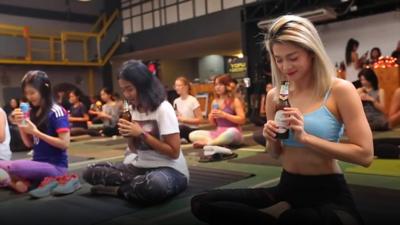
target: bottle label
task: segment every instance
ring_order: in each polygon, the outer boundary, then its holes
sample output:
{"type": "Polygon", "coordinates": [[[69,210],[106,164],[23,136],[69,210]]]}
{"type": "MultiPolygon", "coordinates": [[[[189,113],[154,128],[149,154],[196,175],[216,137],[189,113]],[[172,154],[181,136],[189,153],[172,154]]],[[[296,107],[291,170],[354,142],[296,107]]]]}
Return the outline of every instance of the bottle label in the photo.
{"type": "Polygon", "coordinates": [[[275,115],[275,122],[278,127],[278,133],[285,133],[287,130],[289,126],[289,124],[288,122],[284,120],[286,118],[284,114],[283,115],[284,110],[278,110],[275,115]]]}
{"type": "Polygon", "coordinates": [[[27,124],[26,119],[29,118],[29,113],[30,107],[29,103],[22,102],[21,104],[20,102],[20,107],[22,114],[23,112],[24,118],[21,123],[22,126],[27,126],[27,124]]]}
{"type": "Polygon", "coordinates": [[[289,95],[289,86],[287,82],[285,85],[281,85],[280,91],[280,95],[287,96],[289,95]]]}

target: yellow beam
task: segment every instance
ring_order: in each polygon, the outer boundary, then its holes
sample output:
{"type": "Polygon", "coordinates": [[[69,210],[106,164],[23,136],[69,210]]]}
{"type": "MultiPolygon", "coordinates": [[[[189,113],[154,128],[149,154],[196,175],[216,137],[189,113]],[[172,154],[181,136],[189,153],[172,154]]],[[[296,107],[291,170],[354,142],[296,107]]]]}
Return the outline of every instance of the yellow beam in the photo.
{"type": "Polygon", "coordinates": [[[0,29],[5,29],[12,30],[21,31],[21,33],[24,29],[24,26],[19,26],[7,24],[4,24],[0,23],[0,29]]]}
{"type": "Polygon", "coordinates": [[[22,32],[20,31],[12,31],[4,30],[0,30],[0,34],[2,35],[15,36],[23,36],[22,32]]]}
{"type": "Polygon", "coordinates": [[[82,62],[64,61],[66,62],[59,61],[33,60],[32,61],[13,59],[0,59],[0,64],[10,64],[29,65],[50,65],[69,66],[94,66],[99,67],[97,66],[102,66],[102,64],[95,62],[82,62]]]}
{"type": "Polygon", "coordinates": [[[83,57],[85,62],[89,61],[88,60],[88,53],[87,40],[84,40],[83,45],[83,57]]]}
{"type": "Polygon", "coordinates": [[[118,15],[119,17],[119,12],[120,11],[116,10],[114,12],[107,21],[103,28],[99,33],[100,36],[102,37],[105,33],[111,24],[117,17],[118,15]]]}
{"type": "Polygon", "coordinates": [[[120,44],[121,43],[120,39],[121,41],[121,37],[118,37],[118,41],[114,43],[113,47],[109,50],[104,59],[102,64],[104,65],[106,61],[107,62],[109,60],[120,44]]]}
{"type": "Polygon", "coordinates": [[[95,37],[99,34],[98,33],[86,32],[73,32],[70,31],[66,32],[62,32],[63,35],[65,35],[69,37],[68,40],[71,37],[95,37]]]}
{"type": "Polygon", "coordinates": [[[89,68],[88,75],[88,91],[90,96],[94,96],[95,94],[95,90],[94,73],[93,68],[89,68]]]}
{"type": "Polygon", "coordinates": [[[54,43],[55,45],[54,40],[54,39],[52,36],[49,41],[49,46],[50,50],[49,54],[51,61],[54,61],[55,59],[55,48],[54,43]]]}
{"type": "Polygon", "coordinates": [[[91,31],[93,32],[97,32],[97,29],[101,23],[104,23],[104,20],[106,15],[103,13],[97,20],[93,26],[92,27],[91,31]]]}

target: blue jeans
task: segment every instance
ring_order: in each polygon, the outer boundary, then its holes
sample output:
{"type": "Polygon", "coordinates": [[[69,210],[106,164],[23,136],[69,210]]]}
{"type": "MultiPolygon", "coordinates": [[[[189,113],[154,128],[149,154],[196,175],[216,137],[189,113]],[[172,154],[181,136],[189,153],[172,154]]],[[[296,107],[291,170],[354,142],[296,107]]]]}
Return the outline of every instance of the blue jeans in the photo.
{"type": "Polygon", "coordinates": [[[93,185],[119,186],[118,192],[121,196],[130,201],[146,205],[153,205],[164,201],[180,193],[186,189],[187,185],[187,179],[183,174],[172,168],[167,167],[153,168],[139,168],[130,164],[126,165],[122,163],[100,163],[89,166],[83,174],[83,178],[89,183],[93,185]]]}

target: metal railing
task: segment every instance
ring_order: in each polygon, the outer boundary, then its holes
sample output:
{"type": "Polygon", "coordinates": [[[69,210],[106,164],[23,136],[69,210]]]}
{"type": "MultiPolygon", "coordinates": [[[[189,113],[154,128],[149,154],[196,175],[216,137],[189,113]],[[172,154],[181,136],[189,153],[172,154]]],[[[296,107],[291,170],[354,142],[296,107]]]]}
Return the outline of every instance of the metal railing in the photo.
{"type": "Polygon", "coordinates": [[[48,65],[86,66],[102,66],[107,62],[119,46],[122,33],[122,26],[120,14],[117,9],[113,14],[108,17],[105,15],[100,16],[92,28],[90,32],[61,32],[60,36],[35,34],[30,32],[30,28],[26,26],[17,26],[5,24],[0,24],[0,64],[25,64],[48,65]]]}

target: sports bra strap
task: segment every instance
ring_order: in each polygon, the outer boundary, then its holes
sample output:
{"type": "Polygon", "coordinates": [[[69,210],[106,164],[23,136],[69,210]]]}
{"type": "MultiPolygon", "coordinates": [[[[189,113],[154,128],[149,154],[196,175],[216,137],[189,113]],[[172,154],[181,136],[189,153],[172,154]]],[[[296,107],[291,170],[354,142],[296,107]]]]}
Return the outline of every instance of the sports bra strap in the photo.
{"type": "Polygon", "coordinates": [[[328,98],[329,98],[331,92],[331,88],[329,88],[325,95],[323,101],[324,106],[325,104],[326,103],[328,98]]]}

